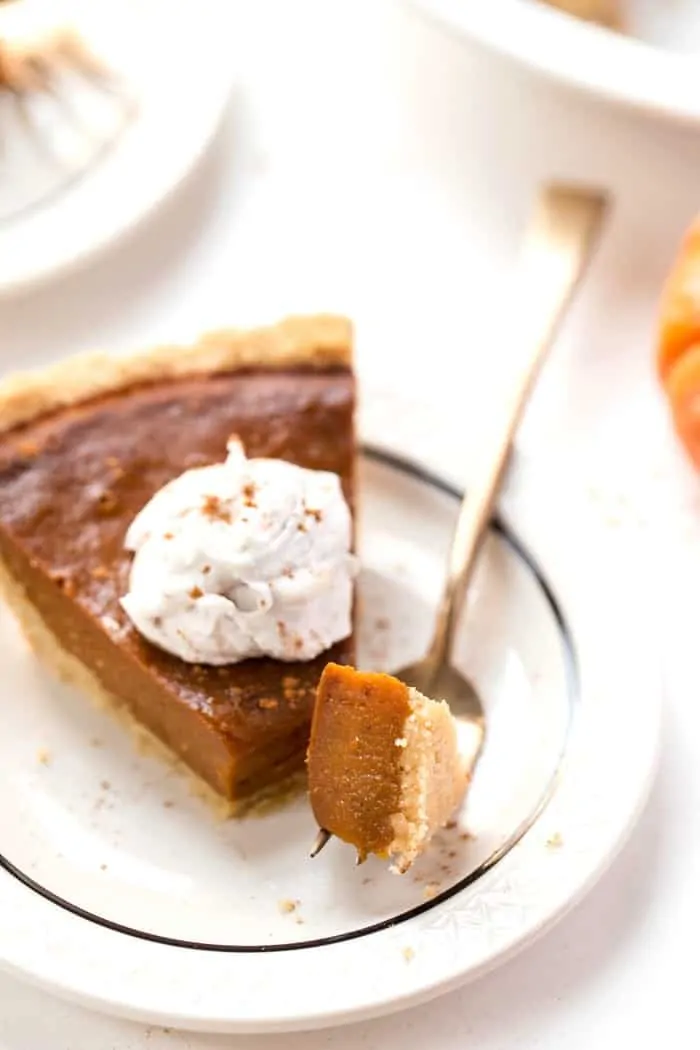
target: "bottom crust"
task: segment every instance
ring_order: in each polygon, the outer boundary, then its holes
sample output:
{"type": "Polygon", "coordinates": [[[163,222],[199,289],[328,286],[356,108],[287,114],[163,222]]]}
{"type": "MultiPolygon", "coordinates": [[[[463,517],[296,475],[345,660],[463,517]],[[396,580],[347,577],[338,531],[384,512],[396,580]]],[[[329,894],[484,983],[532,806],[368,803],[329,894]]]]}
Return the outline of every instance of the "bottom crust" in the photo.
{"type": "Polygon", "coordinates": [[[219,795],[148,729],[139,722],[116,695],[106,690],[96,676],[76,657],[65,650],[26,596],[22,587],[0,562],[0,593],[18,621],[29,643],[42,664],[50,670],[62,681],[76,688],[85,695],[100,709],[109,711],[131,734],[138,752],[164,761],[189,780],[191,793],[205,801],[213,813],[220,819],[261,815],[279,807],[304,791],[306,787],[306,773],[304,768],[244,799],[230,801],[219,795]]]}

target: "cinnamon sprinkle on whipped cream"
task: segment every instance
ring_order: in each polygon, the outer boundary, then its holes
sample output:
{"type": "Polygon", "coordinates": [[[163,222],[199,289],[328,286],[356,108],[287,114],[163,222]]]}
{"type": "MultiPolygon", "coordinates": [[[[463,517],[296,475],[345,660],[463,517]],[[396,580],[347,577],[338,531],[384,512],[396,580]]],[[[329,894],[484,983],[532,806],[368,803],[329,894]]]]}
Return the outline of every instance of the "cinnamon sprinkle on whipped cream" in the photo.
{"type": "Polygon", "coordinates": [[[352,629],[352,582],[359,565],[351,552],[352,522],[338,476],[274,459],[248,459],[239,439],[231,438],[225,462],[186,471],[159,490],[133,520],[124,543],[134,554],[127,593],[121,603],[137,630],[152,643],[188,662],[221,665],[266,655],[280,660],[307,661],[349,635],[352,629]]]}

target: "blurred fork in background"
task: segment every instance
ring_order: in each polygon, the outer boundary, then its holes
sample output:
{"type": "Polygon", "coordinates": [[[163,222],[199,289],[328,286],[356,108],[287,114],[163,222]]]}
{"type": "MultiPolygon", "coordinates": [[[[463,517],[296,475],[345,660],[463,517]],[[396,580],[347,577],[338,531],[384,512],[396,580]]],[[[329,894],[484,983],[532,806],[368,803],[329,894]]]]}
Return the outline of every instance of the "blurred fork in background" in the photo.
{"type": "Polygon", "coordinates": [[[137,110],[136,99],[126,80],[105,62],[82,35],[79,24],[56,22],[58,4],[42,4],[40,0],[1,0],[0,5],[0,224],[10,222],[49,202],[88,172],[118,141],[137,110]]]}

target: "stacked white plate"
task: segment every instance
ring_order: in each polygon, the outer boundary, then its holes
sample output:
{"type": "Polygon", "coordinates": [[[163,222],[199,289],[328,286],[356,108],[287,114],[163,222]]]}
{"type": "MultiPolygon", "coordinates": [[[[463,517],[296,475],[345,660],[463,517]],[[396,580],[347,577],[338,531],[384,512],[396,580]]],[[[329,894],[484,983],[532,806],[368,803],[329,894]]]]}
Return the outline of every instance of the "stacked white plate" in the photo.
{"type": "Polygon", "coordinates": [[[480,3],[473,0],[411,0],[416,6],[451,29],[558,80],[590,91],[612,100],[675,119],[694,122],[700,119],[700,65],[696,59],[700,48],[700,6],[693,0],[619,0],[627,31],[623,34],[580,21],[534,0],[490,0],[480,3]]]}

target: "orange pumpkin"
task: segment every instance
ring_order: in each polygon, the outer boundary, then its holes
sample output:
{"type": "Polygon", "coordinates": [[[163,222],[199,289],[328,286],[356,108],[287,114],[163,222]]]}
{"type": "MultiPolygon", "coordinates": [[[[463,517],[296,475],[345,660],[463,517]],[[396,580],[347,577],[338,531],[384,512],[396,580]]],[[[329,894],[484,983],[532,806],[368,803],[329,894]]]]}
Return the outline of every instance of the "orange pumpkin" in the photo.
{"type": "Polygon", "coordinates": [[[658,369],[661,377],[664,381],[673,366],[691,344],[700,341],[700,217],[695,222],[684,238],[678,257],[668,277],[662,294],[660,327],[658,351],[658,369]]]}
{"type": "Polygon", "coordinates": [[[695,464],[700,468],[700,216],[685,236],[677,259],[666,282],[661,298],[659,336],[657,351],[657,367],[659,376],[668,396],[677,432],[695,464]]]}
{"type": "Polygon", "coordinates": [[[700,341],[687,349],[668,373],[665,384],[670,403],[676,430],[696,466],[700,469],[700,341]]]}

